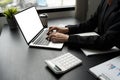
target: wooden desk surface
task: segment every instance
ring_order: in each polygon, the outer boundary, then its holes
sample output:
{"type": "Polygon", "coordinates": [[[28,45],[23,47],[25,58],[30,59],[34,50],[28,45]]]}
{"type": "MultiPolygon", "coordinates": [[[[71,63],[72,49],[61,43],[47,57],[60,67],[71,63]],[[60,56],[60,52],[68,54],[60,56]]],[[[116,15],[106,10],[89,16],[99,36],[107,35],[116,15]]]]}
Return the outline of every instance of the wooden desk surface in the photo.
{"type": "MultiPolygon", "coordinates": [[[[0,37],[0,80],[97,80],[93,75],[89,73],[89,68],[103,62],[112,58],[119,55],[120,54],[115,53],[111,54],[98,55],[89,57],[87,57],[82,53],[80,49],[74,49],[70,48],[66,45],[65,44],[62,50],[56,50],[37,48],[29,48],[19,30],[14,31],[10,30],[8,25],[5,25],[5,26],[2,31],[2,33],[0,37]],[[82,65],[81,65],[66,73],[62,75],[55,75],[52,71],[47,68],[45,63],[44,60],[53,58],[63,54],[67,52],[69,52],[81,59],[83,61],[82,65]]],[[[70,23],[70,24],[74,24],[79,23],[73,18],[66,18],[64,19],[59,19],[49,20],[49,25],[57,25],[61,23],[65,24],[66,25],[70,23]]]]}

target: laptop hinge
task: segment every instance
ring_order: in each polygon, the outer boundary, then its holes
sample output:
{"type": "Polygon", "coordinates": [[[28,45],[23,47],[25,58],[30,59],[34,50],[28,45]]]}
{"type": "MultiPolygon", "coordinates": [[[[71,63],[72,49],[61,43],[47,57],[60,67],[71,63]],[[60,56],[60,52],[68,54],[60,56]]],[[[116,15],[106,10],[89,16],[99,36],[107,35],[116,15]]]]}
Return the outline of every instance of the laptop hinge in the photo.
{"type": "Polygon", "coordinates": [[[44,30],[44,28],[37,33],[39,34],[35,34],[37,35],[27,44],[31,44],[30,43],[35,41],[35,40],[44,30]]]}

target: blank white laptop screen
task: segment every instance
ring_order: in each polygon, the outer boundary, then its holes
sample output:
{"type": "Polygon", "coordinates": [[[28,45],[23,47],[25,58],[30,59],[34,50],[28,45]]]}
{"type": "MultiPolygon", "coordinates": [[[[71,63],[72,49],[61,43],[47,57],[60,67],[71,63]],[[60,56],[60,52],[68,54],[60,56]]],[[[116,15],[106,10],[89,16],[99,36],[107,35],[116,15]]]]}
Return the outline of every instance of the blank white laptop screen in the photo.
{"type": "Polygon", "coordinates": [[[24,35],[26,39],[27,43],[28,43],[35,37],[37,33],[39,33],[40,30],[43,29],[43,26],[40,20],[37,12],[35,8],[36,7],[32,7],[28,9],[15,15],[15,17],[24,35]]]}

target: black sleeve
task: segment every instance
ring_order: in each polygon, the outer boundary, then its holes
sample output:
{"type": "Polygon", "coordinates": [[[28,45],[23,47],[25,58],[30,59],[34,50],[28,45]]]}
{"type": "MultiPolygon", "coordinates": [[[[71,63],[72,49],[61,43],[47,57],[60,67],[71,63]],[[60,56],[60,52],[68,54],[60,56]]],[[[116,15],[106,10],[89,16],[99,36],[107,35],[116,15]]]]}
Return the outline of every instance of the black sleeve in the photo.
{"type": "Polygon", "coordinates": [[[97,18],[97,13],[93,16],[95,17],[93,17],[89,20],[85,22],[75,25],[69,25],[65,26],[68,27],[69,31],[68,35],[69,34],[73,34],[85,32],[89,32],[94,31],[97,26],[98,22],[98,18],[97,20],[98,16],[97,18]]]}
{"type": "Polygon", "coordinates": [[[120,22],[117,22],[117,23],[111,26],[110,27],[106,32],[104,35],[100,36],[84,36],[70,35],[67,43],[73,46],[80,47],[78,48],[83,47],[88,48],[101,49],[102,50],[103,49],[104,50],[109,49],[115,45],[120,45],[120,22]]]}
{"type": "Polygon", "coordinates": [[[85,32],[90,32],[95,30],[98,25],[98,19],[99,13],[101,9],[102,3],[103,5],[104,0],[102,0],[95,13],[93,17],[91,17],[88,21],[75,25],[69,25],[65,26],[68,27],[69,31],[68,35],[69,34],[73,34],[85,32]]]}

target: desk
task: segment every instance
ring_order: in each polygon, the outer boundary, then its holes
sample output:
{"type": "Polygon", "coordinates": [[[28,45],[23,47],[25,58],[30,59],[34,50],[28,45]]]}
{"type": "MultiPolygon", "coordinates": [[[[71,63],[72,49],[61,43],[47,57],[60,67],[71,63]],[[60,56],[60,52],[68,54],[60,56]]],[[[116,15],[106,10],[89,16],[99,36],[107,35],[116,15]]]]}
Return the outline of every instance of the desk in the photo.
{"type": "MultiPolygon", "coordinates": [[[[80,49],[71,49],[65,45],[64,46],[62,50],[56,50],[37,48],[29,48],[19,30],[13,31],[10,30],[8,25],[5,25],[5,26],[2,31],[2,33],[0,37],[0,80],[97,80],[94,76],[90,74],[88,70],[89,68],[105,61],[114,57],[118,56],[120,54],[109,54],[99,55],[88,57],[87,57],[82,53],[80,49]],[[68,52],[69,52],[81,59],[82,59],[83,63],[78,67],[70,71],[65,74],[61,75],[55,75],[52,71],[47,68],[45,63],[44,60],[53,58],[65,53],[68,52]]],[[[79,22],[73,18],[66,18],[64,19],[59,19],[49,20],[49,25],[56,25],[62,23],[66,25],[67,24],[75,24],[79,22]]]]}

